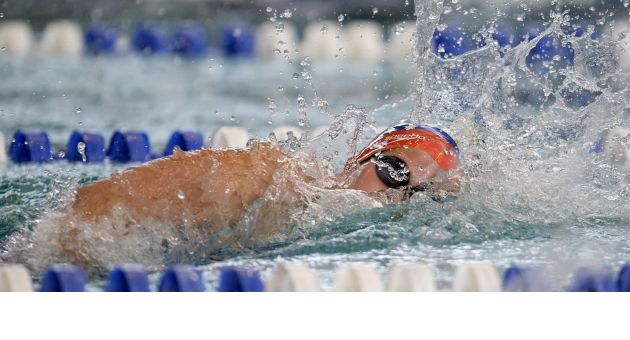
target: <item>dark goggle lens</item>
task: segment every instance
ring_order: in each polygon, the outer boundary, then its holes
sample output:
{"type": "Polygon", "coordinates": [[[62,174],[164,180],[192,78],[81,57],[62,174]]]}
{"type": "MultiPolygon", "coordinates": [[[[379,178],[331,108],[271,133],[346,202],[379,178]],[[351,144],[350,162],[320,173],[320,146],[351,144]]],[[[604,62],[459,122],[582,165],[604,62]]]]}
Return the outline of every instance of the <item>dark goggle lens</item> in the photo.
{"type": "Polygon", "coordinates": [[[376,165],[376,174],[383,184],[390,188],[399,188],[407,186],[409,184],[410,172],[405,162],[398,158],[393,156],[379,155],[374,157],[374,161],[376,165]]]}

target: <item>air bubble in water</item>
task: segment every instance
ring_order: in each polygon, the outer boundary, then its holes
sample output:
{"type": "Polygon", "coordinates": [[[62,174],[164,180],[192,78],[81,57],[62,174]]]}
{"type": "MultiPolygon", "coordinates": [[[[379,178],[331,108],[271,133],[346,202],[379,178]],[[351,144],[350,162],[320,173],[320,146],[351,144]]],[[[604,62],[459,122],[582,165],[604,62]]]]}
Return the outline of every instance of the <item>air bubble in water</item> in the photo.
{"type": "Polygon", "coordinates": [[[178,189],[177,194],[178,199],[183,200],[185,199],[185,195],[183,191],[179,190],[178,189]]]}
{"type": "Polygon", "coordinates": [[[322,26],[320,31],[321,31],[322,34],[326,34],[328,32],[328,28],[325,24],[324,26],[322,26]]]}
{"type": "Polygon", "coordinates": [[[375,15],[379,12],[378,8],[374,7],[373,9],[372,7],[372,11],[373,15],[375,15]]]}
{"type": "Polygon", "coordinates": [[[343,14],[340,14],[337,19],[338,19],[338,20],[340,23],[344,21],[345,17],[343,14]]]}
{"type": "Polygon", "coordinates": [[[78,114],[82,113],[82,109],[83,108],[79,107],[77,108],[76,108],[75,112],[78,114]]]}
{"type": "Polygon", "coordinates": [[[273,8],[271,7],[267,7],[266,10],[267,13],[271,13],[273,10],[273,8]]]}
{"type": "Polygon", "coordinates": [[[297,80],[300,76],[300,74],[298,73],[293,73],[292,78],[292,79],[297,80]]]}

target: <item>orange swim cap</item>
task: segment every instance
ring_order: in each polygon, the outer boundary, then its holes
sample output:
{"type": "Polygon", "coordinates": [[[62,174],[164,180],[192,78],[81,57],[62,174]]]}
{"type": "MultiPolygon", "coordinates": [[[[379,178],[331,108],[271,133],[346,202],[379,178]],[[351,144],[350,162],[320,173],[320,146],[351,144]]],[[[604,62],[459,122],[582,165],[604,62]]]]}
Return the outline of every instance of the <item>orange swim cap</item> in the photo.
{"type": "Polygon", "coordinates": [[[360,152],[356,159],[359,164],[367,160],[372,156],[380,152],[396,148],[407,147],[416,147],[428,153],[437,163],[442,170],[447,171],[457,167],[459,163],[459,150],[457,145],[453,138],[441,129],[424,125],[400,124],[382,132],[360,152]]]}

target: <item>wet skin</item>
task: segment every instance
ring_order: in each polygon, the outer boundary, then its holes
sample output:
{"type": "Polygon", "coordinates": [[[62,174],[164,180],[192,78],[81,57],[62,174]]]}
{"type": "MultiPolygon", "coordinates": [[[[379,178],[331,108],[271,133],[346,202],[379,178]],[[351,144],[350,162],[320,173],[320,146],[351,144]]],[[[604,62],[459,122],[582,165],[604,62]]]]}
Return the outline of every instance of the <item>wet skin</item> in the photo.
{"type": "MultiPolygon", "coordinates": [[[[173,226],[196,225],[205,235],[213,235],[220,231],[232,235],[222,243],[226,248],[234,245],[249,246],[262,242],[270,236],[286,233],[290,210],[307,204],[296,187],[303,183],[314,183],[313,179],[306,175],[298,162],[294,162],[282,149],[269,143],[259,142],[246,149],[234,150],[201,150],[193,152],[177,152],[172,156],[156,160],[124,171],[107,178],[79,188],[73,200],[66,210],[68,229],[60,243],[62,251],[78,264],[89,265],[90,260],[78,252],[77,237],[85,228],[103,221],[110,221],[114,228],[141,228],[157,220],[173,226]],[[240,230],[239,225],[255,201],[260,203],[255,216],[256,225],[254,230],[240,230]]],[[[410,170],[410,185],[414,186],[427,181],[437,189],[456,193],[459,189],[459,183],[456,179],[436,180],[436,176],[441,177],[445,174],[428,154],[416,148],[397,148],[383,153],[398,157],[406,163],[410,170]]],[[[394,193],[400,198],[386,200],[391,203],[403,201],[403,189],[390,189],[377,178],[375,162],[368,161],[337,177],[339,184],[336,188],[361,190],[372,193],[376,197],[384,193],[384,197],[394,193]]]]}

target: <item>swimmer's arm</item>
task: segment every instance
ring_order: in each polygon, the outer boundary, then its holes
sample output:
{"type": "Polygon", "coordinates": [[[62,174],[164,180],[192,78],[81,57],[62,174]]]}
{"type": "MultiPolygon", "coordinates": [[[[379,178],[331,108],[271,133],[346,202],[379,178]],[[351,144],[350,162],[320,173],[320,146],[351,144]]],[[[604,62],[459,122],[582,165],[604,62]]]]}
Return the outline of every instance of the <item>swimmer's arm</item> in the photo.
{"type": "Polygon", "coordinates": [[[157,160],[125,171],[83,187],[78,190],[71,206],[73,213],[87,220],[95,221],[115,214],[116,210],[123,210],[122,214],[129,220],[140,220],[147,217],[173,223],[183,219],[191,222],[221,225],[231,225],[239,221],[247,207],[265,192],[272,181],[272,176],[284,155],[282,151],[267,144],[259,143],[246,150],[203,150],[192,152],[179,152],[172,156],[157,160]]]}

